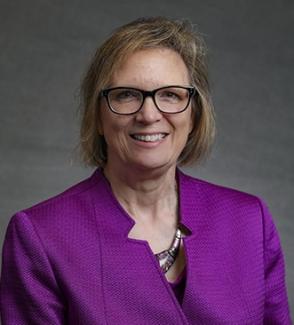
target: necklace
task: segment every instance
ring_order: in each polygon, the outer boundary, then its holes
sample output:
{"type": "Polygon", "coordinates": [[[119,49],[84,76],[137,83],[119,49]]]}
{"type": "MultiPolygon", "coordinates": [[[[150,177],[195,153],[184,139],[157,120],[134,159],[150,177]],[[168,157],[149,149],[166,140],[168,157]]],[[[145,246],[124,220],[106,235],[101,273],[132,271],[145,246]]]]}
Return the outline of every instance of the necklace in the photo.
{"type": "Polygon", "coordinates": [[[176,231],[175,236],[171,245],[170,248],[159,253],[155,254],[159,262],[160,266],[160,267],[164,273],[166,273],[174,263],[179,251],[180,244],[181,240],[182,237],[180,228],[178,227],[176,231]]]}

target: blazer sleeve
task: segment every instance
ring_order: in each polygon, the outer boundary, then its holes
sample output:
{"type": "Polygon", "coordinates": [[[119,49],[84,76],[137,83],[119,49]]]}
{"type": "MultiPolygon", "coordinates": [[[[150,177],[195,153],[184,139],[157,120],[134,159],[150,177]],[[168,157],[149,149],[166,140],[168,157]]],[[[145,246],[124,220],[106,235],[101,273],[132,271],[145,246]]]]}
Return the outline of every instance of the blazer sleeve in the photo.
{"type": "Polygon", "coordinates": [[[285,280],[285,270],[284,259],[279,237],[278,233],[268,209],[264,202],[260,201],[263,216],[264,234],[264,253],[265,285],[265,303],[264,324],[287,325],[292,324],[290,317],[285,280]]]}
{"type": "Polygon", "coordinates": [[[25,213],[21,212],[12,217],[7,229],[3,247],[2,266],[0,288],[0,302],[2,325],[29,324],[27,325],[39,324],[64,324],[64,304],[49,261],[41,241],[30,220],[25,213]]]}

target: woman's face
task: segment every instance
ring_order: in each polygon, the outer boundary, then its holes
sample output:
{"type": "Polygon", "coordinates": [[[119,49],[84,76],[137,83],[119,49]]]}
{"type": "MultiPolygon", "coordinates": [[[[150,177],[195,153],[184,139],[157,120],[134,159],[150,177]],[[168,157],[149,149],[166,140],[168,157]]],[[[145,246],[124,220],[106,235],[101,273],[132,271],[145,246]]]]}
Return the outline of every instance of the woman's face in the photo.
{"type": "MultiPolygon", "coordinates": [[[[99,132],[104,135],[107,146],[107,153],[108,161],[106,167],[107,169],[125,167],[129,168],[150,169],[176,167],[177,160],[186,144],[188,136],[191,131],[193,126],[191,103],[184,112],[176,114],[161,113],[156,107],[151,97],[147,97],[140,111],[132,115],[118,115],[112,112],[108,107],[105,98],[101,101],[101,111],[99,132]]],[[[150,91],[162,87],[171,85],[190,86],[188,70],[180,55],[174,51],[166,48],[161,49],[151,49],[141,50],[134,53],[126,59],[114,74],[111,80],[111,87],[132,87],[150,91]]]]}

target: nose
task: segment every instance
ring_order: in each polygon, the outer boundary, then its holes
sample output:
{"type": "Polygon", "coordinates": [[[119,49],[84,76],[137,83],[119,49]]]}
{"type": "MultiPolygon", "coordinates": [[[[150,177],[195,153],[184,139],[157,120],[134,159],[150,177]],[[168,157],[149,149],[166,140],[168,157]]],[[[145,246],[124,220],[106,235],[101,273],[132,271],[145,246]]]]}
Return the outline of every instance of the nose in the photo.
{"type": "Polygon", "coordinates": [[[150,96],[146,97],[143,104],[143,105],[139,111],[136,115],[136,120],[141,123],[146,124],[148,124],[153,123],[158,121],[162,118],[162,114],[157,108],[153,100],[154,99],[150,96]]]}

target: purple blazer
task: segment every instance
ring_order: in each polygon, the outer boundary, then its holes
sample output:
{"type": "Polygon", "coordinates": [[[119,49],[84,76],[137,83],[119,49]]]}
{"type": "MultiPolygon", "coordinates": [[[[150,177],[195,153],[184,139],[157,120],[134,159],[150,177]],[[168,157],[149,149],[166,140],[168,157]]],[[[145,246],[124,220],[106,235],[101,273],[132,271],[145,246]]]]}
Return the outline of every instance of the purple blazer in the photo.
{"type": "Polygon", "coordinates": [[[1,316],[3,325],[38,324],[81,324],[85,325],[112,324],[118,325],[135,324],[241,324],[291,324],[286,293],[283,256],[277,232],[269,212],[262,201],[254,196],[192,178],[178,171],[180,222],[192,232],[184,240],[187,263],[187,278],[183,301],[180,306],[147,241],[128,238],[128,234],[134,224],[133,220],[123,209],[114,197],[109,184],[98,168],[91,177],[56,197],[14,215],[9,224],[4,242],[1,281],[1,316]]]}

